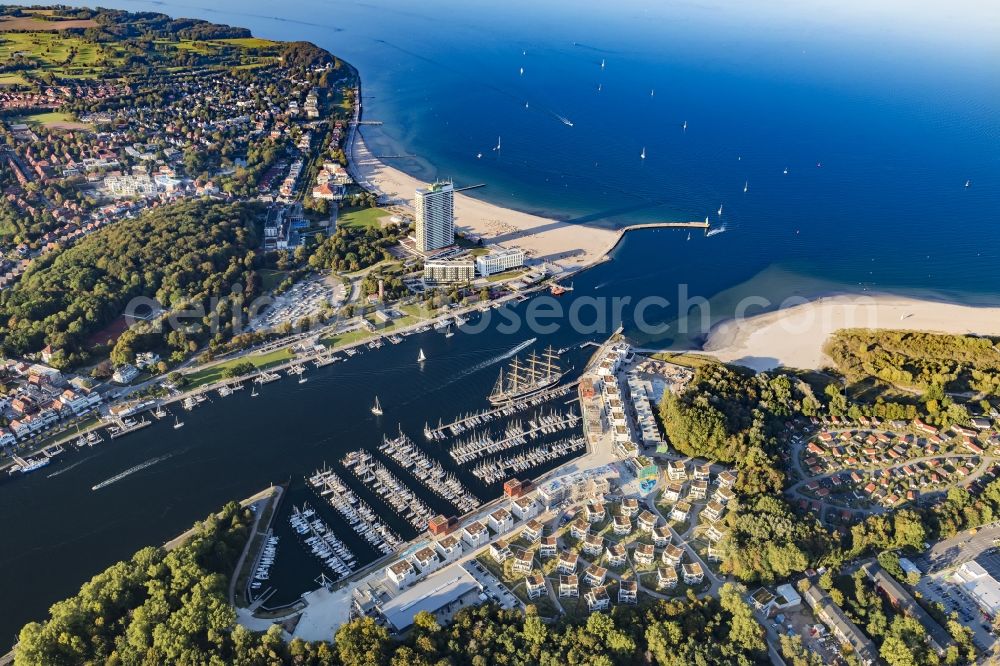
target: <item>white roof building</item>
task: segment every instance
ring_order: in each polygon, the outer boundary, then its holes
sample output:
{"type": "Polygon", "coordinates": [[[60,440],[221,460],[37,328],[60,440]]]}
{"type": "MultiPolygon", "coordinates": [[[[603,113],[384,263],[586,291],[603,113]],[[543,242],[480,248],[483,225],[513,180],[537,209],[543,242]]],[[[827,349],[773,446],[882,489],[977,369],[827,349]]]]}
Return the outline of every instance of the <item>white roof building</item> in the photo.
{"type": "Polygon", "coordinates": [[[966,593],[973,598],[984,612],[991,616],[995,616],[1000,609],[1000,583],[987,572],[980,564],[973,560],[963,563],[952,575],[953,582],[962,586],[966,593]]]}

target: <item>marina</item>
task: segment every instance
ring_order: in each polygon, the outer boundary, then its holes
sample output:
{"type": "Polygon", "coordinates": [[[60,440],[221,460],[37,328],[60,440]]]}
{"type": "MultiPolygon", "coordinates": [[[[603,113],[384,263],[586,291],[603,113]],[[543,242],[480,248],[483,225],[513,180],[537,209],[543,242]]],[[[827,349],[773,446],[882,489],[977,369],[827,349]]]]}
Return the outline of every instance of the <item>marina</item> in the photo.
{"type": "Polygon", "coordinates": [[[391,439],[384,437],[379,449],[403,468],[433,493],[449,502],[462,513],[473,510],[480,504],[480,500],[467,489],[463,485],[455,474],[446,472],[440,462],[433,459],[417,447],[409,437],[401,432],[396,438],[391,439]]]}
{"type": "Polygon", "coordinates": [[[418,531],[425,530],[430,519],[434,514],[428,505],[408,486],[397,477],[383,464],[365,450],[356,450],[348,453],[341,463],[347,468],[370,490],[379,497],[402,518],[418,531]]]}
{"type": "Polygon", "coordinates": [[[517,474],[585,449],[585,440],[583,436],[565,439],[551,444],[540,445],[515,456],[482,462],[472,469],[472,473],[486,484],[495,484],[503,481],[513,474],[517,474]]]}
{"type": "Polygon", "coordinates": [[[497,439],[487,433],[474,435],[452,446],[448,453],[458,464],[466,464],[489,454],[493,454],[516,447],[527,445],[529,441],[539,436],[553,434],[579,425],[581,419],[571,408],[565,413],[556,412],[540,413],[528,421],[526,430],[522,421],[514,421],[507,426],[501,439],[497,439]]]}
{"type": "Polygon", "coordinates": [[[321,561],[327,569],[341,577],[349,575],[355,568],[355,556],[345,544],[336,535],[323,520],[316,516],[315,511],[306,503],[302,508],[293,507],[289,520],[290,525],[299,536],[303,545],[310,551],[312,555],[321,561]]]}
{"type": "Polygon", "coordinates": [[[343,480],[331,470],[325,468],[316,471],[307,479],[307,483],[321,499],[325,500],[351,527],[356,533],[375,549],[389,555],[402,543],[402,539],[383,521],[378,516],[366,502],[358,497],[343,480]]]}
{"type": "Polygon", "coordinates": [[[568,396],[577,383],[575,381],[553,389],[513,403],[489,410],[484,410],[464,415],[447,424],[441,424],[436,428],[431,428],[425,424],[424,435],[428,440],[441,441],[457,436],[472,428],[506,417],[510,417],[521,411],[533,408],[550,401],[568,396]]]}
{"type": "Polygon", "coordinates": [[[111,439],[115,439],[147,427],[153,422],[143,417],[139,420],[124,418],[117,420],[114,425],[108,426],[107,433],[111,439]]]}

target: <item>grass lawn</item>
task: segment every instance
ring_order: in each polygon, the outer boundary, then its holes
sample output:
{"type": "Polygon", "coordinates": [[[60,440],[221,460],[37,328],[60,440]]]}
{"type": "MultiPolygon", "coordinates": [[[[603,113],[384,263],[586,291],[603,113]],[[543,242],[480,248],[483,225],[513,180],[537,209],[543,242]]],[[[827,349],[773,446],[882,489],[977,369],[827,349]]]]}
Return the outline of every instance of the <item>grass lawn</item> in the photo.
{"type": "Polygon", "coordinates": [[[242,47],[242,48],[253,49],[265,48],[276,45],[277,42],[265,39],[253,37],[247,38],[230,38],[214,40],[213,41],[225,44],[229,44],[242,47]]]}
{"type": "Polygon", "coordinates": [[[391,215],[388,211],[378,208],[364,208],[360,209],[354,209],[343,212],[338,216],[337,225],[351,227],[371,227],[376,228],[380,227],[384,220],[388,220],[391,215]]]}
{"type": "Polygon", "coordinates": [[[14,122],[24,123],[33,126],[73,125],[74,126],[86,127],[87,125],[83,123],[79,123],[71,113],[53,111],[15,117],[11,119],[14,122]]]}
{"type": "Polygon", "coordinates": [[[269,291],[277,287],[288,275],[288,271],[282,271],[271,269],[264,269],[259,272],[261,279],[263,289],[269,291]]]}
{"type": "Polygon", "coordinates": [[[224,371],[240,363],[250,362],[258,369],[263,369],[286,362],[295,356],[289,349],[282,349],[264,354],[244,356],[198,370],[186,375],[188,383],[184,388],[193,388],[222,380],[224,371]]]}
{"type": "Polygon", "coordinates": [[[487,277],[486,280],[491,283],[499,282],[514,279],[523,275],[530,269],[524,268],[519,269],[508,270],[500,273],[496,273],[487,277]]]}
{"type": "Polygon", "coordinates": [[[319,342],[329,347],[334,347],[352,344],[364,340],[373,335],[373,334],[366,329],[363,328],[337,335],[330,336],[322,338],[319,342]]]}
{"type": "Polygon", "coordinates": [[[25,84],[28,82],[18,73],[6,73],[4,74],[0,74],[0,85],[6,85],[25,84]]]}

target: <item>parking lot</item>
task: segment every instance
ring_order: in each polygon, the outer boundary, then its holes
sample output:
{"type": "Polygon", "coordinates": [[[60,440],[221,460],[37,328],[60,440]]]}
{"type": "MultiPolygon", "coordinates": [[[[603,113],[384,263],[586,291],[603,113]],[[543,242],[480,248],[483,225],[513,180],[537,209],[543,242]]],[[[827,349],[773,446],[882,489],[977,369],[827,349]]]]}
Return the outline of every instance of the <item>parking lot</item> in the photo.
{"type": "Polygon", "coordinates": [[[272,328],[286,321],[294,323],[303,318],[317,315],[328,305],[335,309],[345,298],[345,290],[342,283],[333,279],[316,276],[297,283],[286,292],[275,298],[273,304],[260,315],[254,318],[249,327],[250,331],[272,328]]]}
{"type": "Polygon", "coordinates": [[[989,630],[990,624],[980,610],[975,600],[966,595],[961,587],[951,582],[948,571],[923,576],[915,588],[923,597],[927,601],[931,603],[939,603],[943,605],[948,615],[957,614],[959,622],[973,631],[975,644],[984,651],[992,651],[996,643],[996,638],[989,630]]]}
{"type": "Polygon", "coordinates": [[[482,585],[483,591],[491,601],[498,603],[503,608],[508,609],[521,608],[522,604],[518,598],[500,581],[484,567],[474,559],[470,559],[461,566],[482,585]]]}

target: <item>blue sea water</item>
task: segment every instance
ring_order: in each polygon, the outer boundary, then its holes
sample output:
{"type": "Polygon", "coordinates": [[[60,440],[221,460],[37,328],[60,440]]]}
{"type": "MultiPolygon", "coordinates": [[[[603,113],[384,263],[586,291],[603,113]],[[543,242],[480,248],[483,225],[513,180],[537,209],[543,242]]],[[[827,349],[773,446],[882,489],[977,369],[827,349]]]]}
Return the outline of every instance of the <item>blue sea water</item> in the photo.
{"type": "Polygon", "coordinates": [[[941,8],[922,3],[809,0],[791,5],[774,1],[655,3],[638,0],[456,3],[443,0],[285,3],[225,0],[217,3],[111,2],[124,9],[146,9],[251,27],[258,37],[311,40],[356,65],[362,74],[366,117],[386,123],[363,132],[376,154],[420,156],[390,163],[425,179],[448,175],[461,184],[488,183],[473,194],[509,206],[590,225],[609,226],[648,221],[709,219],[725,232],[687,245],[679,232],[631,237],[617,252],[616,278],[649,277],[631,290],[672,291],[675,282],[705,280],[706,297],[773,267],[820,278],[839,290],[935,290],[951,298],[977,301],[1000,294],[1000,279],[993,268],[1000,252],[1000,41],[1000,8],[991,3],[962,0],[941,8]]]}

